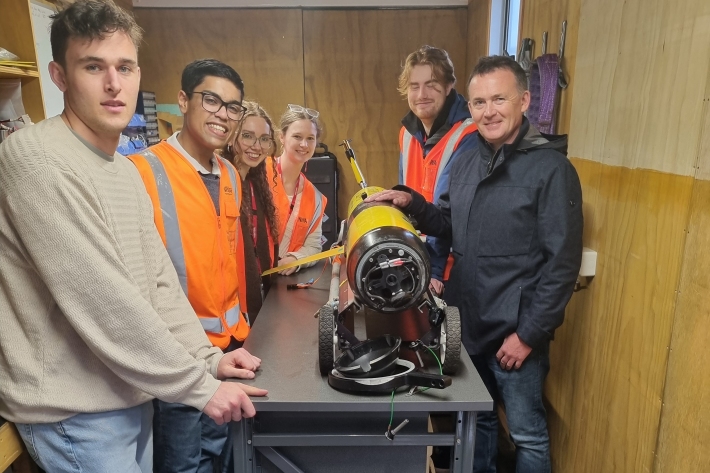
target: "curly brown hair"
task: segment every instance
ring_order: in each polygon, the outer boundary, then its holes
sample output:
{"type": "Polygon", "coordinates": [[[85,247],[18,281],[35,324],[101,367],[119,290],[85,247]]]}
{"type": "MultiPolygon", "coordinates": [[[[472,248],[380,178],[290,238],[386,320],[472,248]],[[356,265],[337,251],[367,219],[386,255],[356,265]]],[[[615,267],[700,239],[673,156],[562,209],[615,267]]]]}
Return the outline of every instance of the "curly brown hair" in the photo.
{"type": "MultiPolygon", "coordinates": [[[[255,197],[257,198],[257,204],[263,208],[272,237],[275,242],[279,242],[277,214],[273,199],[272,191],[269,186],[266,168],[266,159],[257,166],[248,170],[245,179],[245,185],[248,181],[253,185],[255,197]]],[[[232,143],[236,144],[237,138],[241,132],[243,124],[248,117],[258,117],[264,119],[269,127],[271,139],[275,143],[273,123],[266,111],[255,102],[245,101],[241,104],[247,108],[235,133],[232,143]]],[[[223,157],[228,160],[237,168],[241,158],[241,151],[239,147],[228,144],[222,151],[223,157]]],[[[242,185],[242,191],[241,214],[246,215],[252,215],[252,209],[250,186],[242,185]]],[[[275,144],[270,153],[274,179],[273,186],[276,187],[277,172],[274,158],[275,144]]],[[[248,218],[248,227],[251,232],[252,220],[248,218]]]]}

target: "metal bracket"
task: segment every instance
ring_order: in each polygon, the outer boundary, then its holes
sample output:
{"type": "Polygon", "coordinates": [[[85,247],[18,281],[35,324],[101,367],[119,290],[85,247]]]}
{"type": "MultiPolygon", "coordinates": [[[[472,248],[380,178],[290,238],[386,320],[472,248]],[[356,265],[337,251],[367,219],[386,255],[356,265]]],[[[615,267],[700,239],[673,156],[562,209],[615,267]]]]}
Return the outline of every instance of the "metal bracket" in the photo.
{"type": "Polygon", "coordinates": [[[292,462],[282,454],[278,451],[271,447],[263,447],[259,448],[259,452],[278,468],[284,473],[304,473],[304,471],[299,468],[292,462]]]}

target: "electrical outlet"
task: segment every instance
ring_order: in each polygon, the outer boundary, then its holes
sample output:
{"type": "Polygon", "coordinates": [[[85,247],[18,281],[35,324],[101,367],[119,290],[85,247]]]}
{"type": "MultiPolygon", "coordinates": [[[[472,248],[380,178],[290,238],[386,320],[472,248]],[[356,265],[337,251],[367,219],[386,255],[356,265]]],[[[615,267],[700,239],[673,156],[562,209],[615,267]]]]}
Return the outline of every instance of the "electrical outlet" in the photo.
{"type": "Polygon", "coordinates": [[[580,269],[579,274],[580,277],[591,277],[595,276],[596,270],[597,252],[588,248],[584,247],[583,249],[582,260],[580,269]]]}

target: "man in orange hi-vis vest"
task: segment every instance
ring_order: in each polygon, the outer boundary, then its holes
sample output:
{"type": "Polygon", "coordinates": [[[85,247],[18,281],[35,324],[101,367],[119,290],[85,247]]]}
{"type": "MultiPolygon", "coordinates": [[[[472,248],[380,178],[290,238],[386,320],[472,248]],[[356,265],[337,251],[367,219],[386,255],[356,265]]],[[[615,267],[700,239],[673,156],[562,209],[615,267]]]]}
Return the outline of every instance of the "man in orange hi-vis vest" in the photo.
{"type": "MultiPolygon", "coordinates": [[[[403,118],[399,138],[400,149],[399,182],[422,194],[429,202],[436,203],[442,193],[448,189],[451,163],[465,151],[477,146],[474,137],[477,128],[471,119],[466,99],[453,89],[456,82],[453,64],[445,50],[425,45],[407,57],[400,76],[398,89],[407,99],[411,111],[403,118]]],[[[440,296],[453,261],[450,255],[450,242],[428,236],[425,242],[430,255],[432,274],[430,288],[440,296]]]]}
{"type": "MultiPolygon", "coordinates": [[[[167,139],[130,158],[137,167],[153,203],[155,222],[177,272],[181,285],[211,342],[226,352],[240,348],[250,329],[248,320],[240,309],[238,293],[239,288],[237,264],[241,183],[235,168],[213,151],[224,147],[243,115],[243,82],[235,70],[222,62],[210,59],[194,61],[183,72],[178,101],[184,120],[183,129],[167,139]]],[[[197,410],[188,406],[156,400],[154,404],[154,469],[156,473],[177,471],[195,473],[212,472],[215,465],[223,472],[232,470],[228,423],[218,426],[214,421],[197,410]]]]}

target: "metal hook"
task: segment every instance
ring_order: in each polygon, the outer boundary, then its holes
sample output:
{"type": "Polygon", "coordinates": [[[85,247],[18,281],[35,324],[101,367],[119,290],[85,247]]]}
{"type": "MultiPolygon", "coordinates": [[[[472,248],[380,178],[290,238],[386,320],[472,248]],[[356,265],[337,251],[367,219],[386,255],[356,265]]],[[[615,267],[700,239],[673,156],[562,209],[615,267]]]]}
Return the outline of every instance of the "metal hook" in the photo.
{"type": "Polygon", "coordinates": [[[563,58],[564,53],[566,36],[567,22],[565,19],[562,23],[562,27],[561,34],[558,56],[560,60],[563,58]]]}
{"type": "Polygon", "coordinates": [[[566,78],[562,69],[562,61],[564,53],[565,44],[566,36],[567,22],[565,19],[562,23],[562,28],[561,33],[559,50],[558,55],[558,84],[561,89],[566,89],[568,86],[568,82],[566,78]]]}
{"type": "Polygon", "coordinates": [[[546,31],[544,31],[542,37],[541,55],[545,55],[547,50],[547,46],[548,32],[546,31]]]}

